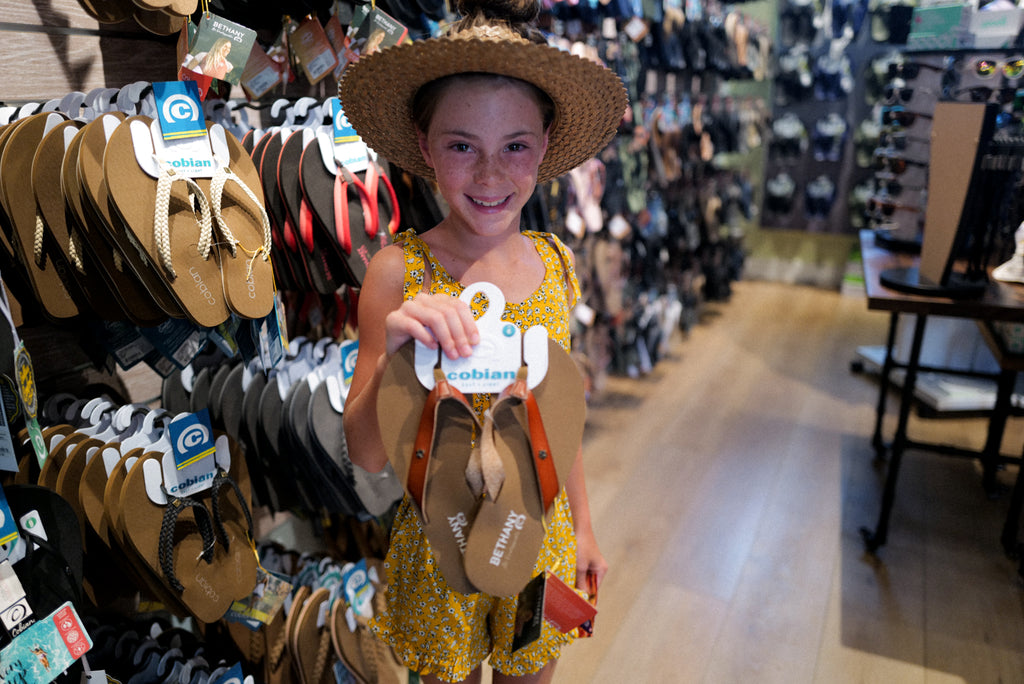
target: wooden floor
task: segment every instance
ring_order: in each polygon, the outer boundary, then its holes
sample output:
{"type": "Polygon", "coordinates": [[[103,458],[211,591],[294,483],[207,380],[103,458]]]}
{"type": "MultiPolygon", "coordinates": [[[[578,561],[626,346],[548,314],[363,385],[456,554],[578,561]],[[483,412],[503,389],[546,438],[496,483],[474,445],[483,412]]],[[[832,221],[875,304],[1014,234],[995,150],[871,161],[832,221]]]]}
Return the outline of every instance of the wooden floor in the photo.
{"type": "MultiPolygon", "coordinates": [[[[821,290],[760,282],[740,282],[730,303],[710,308],[706,317],[645,379],[613,379],[591,408],[584,448],[591,504],[599,541],[612,569],[601,592],[595,638],[567,648],[558,667],[555,682],[709,682],[720,683],[883,682],[1024,682],[1024,590],[997,540],[1008,501],[985,498],[974,462],[916,452],[905,456],[888,543],[876,556],[865,555],[857,528],[876,522],[883,471],[874,465],[869,444],[877,386],[872,377],[850,373],[857,345],[884,343],[887,315],[867,311],[864,299],[821,290]]],[[[984,439],[984,421],[915,421],[911,435],[979,447],[984,439]]],[[[1020,453],[1024,435],[1019,419],[1012,419],[1003,445],[1007,453],[1020,453]]],[[[1000,473],[1001,482],[1012,483],[1016,467],[1000,473]]]]}

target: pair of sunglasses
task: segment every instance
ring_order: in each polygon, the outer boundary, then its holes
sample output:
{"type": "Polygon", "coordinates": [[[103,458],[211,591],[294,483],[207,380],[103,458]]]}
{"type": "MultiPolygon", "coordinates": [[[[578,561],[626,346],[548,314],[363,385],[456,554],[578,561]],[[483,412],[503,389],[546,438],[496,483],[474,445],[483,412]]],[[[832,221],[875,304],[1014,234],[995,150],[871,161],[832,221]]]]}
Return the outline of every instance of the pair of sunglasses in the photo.
{"type": "Polygon", "coordinates": [[[995,101],[1001,104],[1008,104],[1014,101],[1020,91],[1023,95],[1024,92],[1015,87],[1010,87],[994,88],[986,86],[975,86],[971,87],[961,88],[955,90],[951,93],[952,97],[957,98],[966,93],[969,97],[971,102],[986,102],[993,101],[993,96],[996,95],[995,101]]]}
{"type": "Polygon", "coordinates": [[[892,173],[899,175],[904,173],[909,166],[915,166],[927,167],[928,163],[889,154],[883,151],[882,152],[876,151],[873,158],[873,167],[877,170],[887,170],[892,173]]]}
{"type": "Polygon", "coordinates": [[[883,198],[872,197],[867,200],[866,205],[868,212],[877,215],[879,214],[886,217],[894,215],[897,210],[916,212],[921,212],[921,207],[917,206],[907,205],[883,198]]]}
{"type": "Polygon", "coordinates": [[[903,86],[899,86],[892,83],[884,85],[883,92],[883,98],[886,103],[892,105],[909,103],[914,97],[915,93],[920,94],[935,94],[933,90],[903,86]]]}
{"type": "Polygon", "coordinates": [[[875,192],[892,197],[897,197],[905,190],[915,190],[919,191],[924,189],[920,186],[903,185],[895,176],[889,177],[877,176],[874,178],[875,192]]]}
{"type": "Polygon", "coordinates": [[[889,63],[887,70],[887,74],[890,79],[899,77],[908,80],[912,80],[918,77],[922,69],[926,69],[939,72],[947,71],[944,67],[935,66],[930,64],[918,62],[903,62],[901,63],[889,63]]]}
{"type": "Polygon", "coordinates": [[[979,59],[972,65],[971,69],[976,76],[985,79],[991,78],[1001,72],[1007,79],[1016,79],[1024,75],[1024,57],[1014,57],[1005,62],[1001,62],[991,59],[979,59]]]}
{"type": "Polygon", "coordinates": [[[919,117],[928,119],[933,118],[931,114],[909,111],[900,106],[882,108],[882,124],[897,124],[901,126],[911,126],[919,117]]]}
{"type": "Polygon", "coordinates": [[[929,144],[930,140],[927,137],[910,135],[904,130],[897,128],[894,130],[886,130],[882,131],[879,137],[879,142],[882,147],[892,148],[898,150],[905,150],[909,143],[916,143],[929,144]]]}

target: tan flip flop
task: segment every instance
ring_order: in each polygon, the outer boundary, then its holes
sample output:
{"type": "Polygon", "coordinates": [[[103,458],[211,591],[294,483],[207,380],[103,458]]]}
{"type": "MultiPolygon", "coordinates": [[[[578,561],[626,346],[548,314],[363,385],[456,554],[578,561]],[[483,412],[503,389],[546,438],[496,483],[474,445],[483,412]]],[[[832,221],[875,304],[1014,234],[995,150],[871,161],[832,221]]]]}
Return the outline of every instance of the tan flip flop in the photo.
{"type": "Polygon", "coordinates": [[[289,633],[289,646],[291,650],[294,670],[298,673],[301,684],[328,684],[334,680],[331,664],[331,650],[330,631],[326,623],[322,626],[318,626],[318,619],[321,611],[330,599],[330,590],[324,586],[311,591],[299,607],[293,600],[292,611],[294,615],[289,633]]]}
{"type": "Polygon", "coordinates": [[[490,409],[490,425],[485,425],[482,449],[494,448],[503,465],[504,480],[500,487],[487,490],[468,536],[464,563],[468,579],[483,592],[496,596],[516,596],[531,579],[544,539],[544,517],[567,480],[581,444],[586,412],[583,381],[573,360],[557,343],[548,339],[548,368],[545,377],[532,391],[528,389],[525,372],[503,393],[490,409]]]}
{"type": "Polygon", "coordinates": [[[86,124],[73,120],[65,120],[58,124],[45,135],[36,150],[32,166],[32,187],[38,208],[46,228],[52,236],[57,249],[50,252],[56,266],[67,270],[78,286],[88,307],[103,320],[124,320],[127,316],[119,301],[100,274],[93,270],[90,279],[78,245],[73,241],[61,181],[66,148],[65,138],[75,135],[86,124]]]}
{"type": "MultiPolygon", "coordinates": [[[[43,113],[30,116],[19,122],[7,137],[0,160],[0,199],[13,226],[10,241],[17,257],[24,266],[33,292],[47,317],[55,321],[66,321],[76,318],[81,312],[75,297],[81,297],[76,284],[63,278],[60,267],[53,257],[57,249],[52,236],[48,234],[36,204],[32,186],[32,164],[35,152],[43,137],[51,117],[63,118],[58,113],[43,113]]],[[[65,263],[63,270],[63,277],[71,279],[65,263]]]]}
{"type": "Polygon", "coordinates": [[[91,255],[112,289],[122,297],[122,306],[138,325],[154,326],[170,317],[183,317],[181,306],[172,295],[169,288],[149,264],[143,263],[137,249],[130,242],[120,216],[113,211],[103,165],[107,142],[107,131],[120,126],[127,118],[121,113],[105,114],[86,125],[73,141],[68,151],[63,175],[65,195],[71,198],[71,204],[80,218],[79,225],[86,255],[91,255]]]}
{"type": "Polygon", "coordinates": [[[229,165],[221,167],[212,179],[197,179],[198,184],[209,198],[217,232],[224,298],[230,310],[241,317],[251,319],[263,318],[273,310],[276,289],[270,255],[272,244],[271,228],[265,205],[259,173],[252,159],[238,140],[228,132],[224,132],[230,156],[229,165]]]}
{"type": "Polygon", "coordinates": [[[147,462],[160,467],[162,453],[148,452],[130,469],[125,477],[119,496],[120,523],[123,527],[125,540],[195,618],[206,623],[217,621],[227,612],[234,600],[245,597],[246,592],[239,595],[236,579],[223,563],[224,554],[218,551],[209,511],[200,500],[187,497],[181,498],[169,497],[166,505],[155,504],[147,495],[146,478],[147,462]]]}
{"type": "Polygon", "coordinates": [[[462,393],[450,386],[439,369],[435,375],[435,387],[429,391],[417,379],[415,367],[415,345],[409,341],[391,357],[383,375],[378,393],[377,414],[387,456],[418,511],[437,566],[450,588],[466,595],[479,590],[467,579],[463,566],[463,554],[469,530],[477,513],[479,499],[467,483],[466,472],[475,440],[481,431],[475,415],[462,393]]]}
{"type": "Polygon", "coordinates": [[[154,178],[141,168],[136,157],[132,129],[145,128],[148,136],[149,117],[129,117],[114,130],[106,144],[103,168],[110,197],[125,225],[125,233],[137,252],[133,257],[160,277],[190,320],[202,327],[216,327],[230,316],[222,293],[220,269],[213,246],[213,221],[207,197],[194,180],[176,172],[169,164],[160,165],[160,178],[154,178]]]}

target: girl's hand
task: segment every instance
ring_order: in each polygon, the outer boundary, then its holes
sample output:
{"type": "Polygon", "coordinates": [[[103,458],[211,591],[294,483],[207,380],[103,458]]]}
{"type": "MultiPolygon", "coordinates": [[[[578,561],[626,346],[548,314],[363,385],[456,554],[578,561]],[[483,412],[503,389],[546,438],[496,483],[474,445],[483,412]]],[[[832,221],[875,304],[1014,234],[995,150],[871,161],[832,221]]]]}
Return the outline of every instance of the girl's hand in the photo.
{"type": "Polygon", "coordinates": [[[456,297],[421,293],[412,299],[403,301],[399,308],[389,313],[385,318],[386,352],[389,356],[411,339],[416,339],[432,349],[440,348],[449,359],[472,356],[474,346],[480,341],[475,319],[468,305],[456,297]]]}
{"type": "Polygon", "coordinates": [[[595,587],[599,587],[608,569],[608,564],[599,549],[595,537],[592,532],[581,532],[577,531],[576,585],[576,589],[589,593],[591,587],[588,586],[587,575],[592,573],[596,580],[595,587]]]}

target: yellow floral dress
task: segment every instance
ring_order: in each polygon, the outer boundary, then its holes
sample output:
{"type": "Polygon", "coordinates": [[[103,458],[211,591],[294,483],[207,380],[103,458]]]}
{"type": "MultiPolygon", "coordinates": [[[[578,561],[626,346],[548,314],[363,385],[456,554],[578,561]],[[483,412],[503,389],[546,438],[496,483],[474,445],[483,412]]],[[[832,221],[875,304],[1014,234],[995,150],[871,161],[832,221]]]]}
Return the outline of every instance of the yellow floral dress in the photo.
{"type": "MultiPolygon", "coordinates": [[[[541,638],[514,653],[510,653],[516,609],[516,597],[495,597],[481,593],[465,595],[450,589],[438,569],[413,504],[406,495],[394,520],[386,565],[388,578],[387,609],[374,618],[373,628],[410,670],[452,681],[462,680],[489,655],[492,668],[509,676],[534,673],[557,656],[561,647],[573,639],[575,633],[563,634],[545,621],[541,638]]],[[[547,328],[549,335],[568,351],[570,338],[569,313],[580,293],[568,250],[556,237],[548,233],[525,231],[547,267],[541,286],[523,303],[507,303],[501,318],[516,324],[522,330],[541,324],[547,328]]],[[[564,488],[554,503],[547,521],[547,533],[533,574],[551,570],[572,587],[575,583],[576,541],[567,497],[564,488]]],[[[411,299],[423,289],[427,267],[430,271],[430,292],[459,296],[465,287],[451,277],[413,230],[398,235],[395,240],[403,246],[405,261],[404,299],[411,299]]],[[[490,395],[473,395],[474,410],[481,416],[490,403],[490,395]]],[[[473,312],[480,316],[483,303],[474,301],[473,312]]]]}

